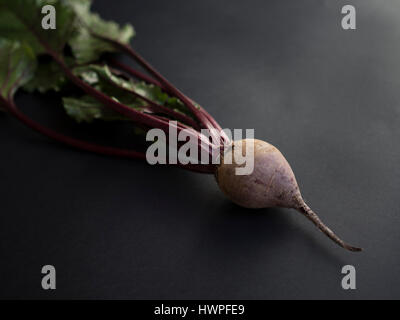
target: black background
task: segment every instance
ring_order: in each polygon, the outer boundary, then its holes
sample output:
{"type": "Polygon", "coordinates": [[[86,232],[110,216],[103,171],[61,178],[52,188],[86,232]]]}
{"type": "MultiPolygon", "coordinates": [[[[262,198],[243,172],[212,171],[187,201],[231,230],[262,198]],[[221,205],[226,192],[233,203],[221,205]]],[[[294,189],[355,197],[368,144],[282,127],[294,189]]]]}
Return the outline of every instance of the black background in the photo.
{"type": "MultiPolygon", "coordinates": [[[[0,298],[240,299],[309,299],[400,298],[399,192],[400,188],[400,105],[400,1],[352,0],[357,9],[357,31],[344,31],[341,27],[341,7],[350,2],[325,0],[177,1],[104,1],[97,0],[93,8],[105,18],[134,24],[137,34],[132,45],[185,93],[203,105],[225,128],[254,128],[257,137],[278,146],[291,164],[306,200],[329,226],[350,243],[364,247],[365,251],[357,254],[347,252],[329,241],[298,213],[284,209],[247,210],[234,205],[224,198],[212,177],[165,167],[152,167],[136,161],[98,156],[66,148],[36,134],[6,115],[0,115],[0,298]],[[348,264],[355,265],[357,272],[357,290],[346,291],[341,288],[341,267],[348,264]],[[52,291],[41,290],[41,266],[53,264],[57,271],[57,289],[52,291]]],[[[56,94],[44,96],[20,94],[17,101],[24,111],[40,121],[65,132],[108,143],[119,141],[130,144],[125,131],[112,124],[77,125],[64,114],[56,94]]]]}

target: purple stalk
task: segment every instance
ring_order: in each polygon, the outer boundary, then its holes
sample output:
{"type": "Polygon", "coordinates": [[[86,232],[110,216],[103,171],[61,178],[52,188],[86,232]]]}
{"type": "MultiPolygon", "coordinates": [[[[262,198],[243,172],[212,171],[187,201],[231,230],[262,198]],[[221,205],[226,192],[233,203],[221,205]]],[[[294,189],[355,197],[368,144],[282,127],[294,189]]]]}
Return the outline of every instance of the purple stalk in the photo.
{"type": "MultiPolygon", "coordinates": [[[[48,48],[48,52],[59,65],[65,74],[72,82],[101,103],[117,112],[126,116],[139,124],[147,126],[151,128],[158,128],[164,131],[167,136],[171,125],[177,130],[178,134],[183,130],[181,126],[174,126],[167,121],[155,116],[132,109],[112,99],[83,81],[72,73],[61,58],[54,52],[48,48]]],[[[206,149],[199,141],[205,141],[204,136],[194,130],[188,130],[189,134],[196,138],[201,148],[209,154],[211,153],[210,149],[214,147],[209,141],[206,141],[207,147],[206,149]]]]}
{"type": "MultiPolygon", "coordinates": [[[[146,156],[144,152],[140,152],[126,149],[103,146],[91,143],[66,136],[44,126],[29,118],[19,110],[13,101],[9,101],[0,96],[0,102],[8,112],[28,127],[52,139],[64,144],[81,150],[109,156],[113,156],[134,159],[146,160],[146,156]]],[[[187,165],[177,164],[176,166],[196,172],[201,173],[213,174],[215,169],[212,165],[187,165]]]]}
{"type": "Polygon", "coordinates": [[[163,84],[156,80],[150,77],[145,74],[140,72],[121,62],[115,59],[110,59],[108,62],[113,66],[138,79],[142,80],[148,84],[152,84],[159,87],[165,91],[168,91],[163,84]]]}
{"type": "Polygon", "coordinates": [[[214,134],[212,129],[216,129],[207,116],[200,110],[202,109],[195,106],[191,99],[186,96],[163,76],[149,63],[140,55],[128,45],[122,43],[110,38],[99,35],[92,31],[91,31],[94,36],[105,41],[109,42],[119,49],[121,49],[135,60],[151,74],[160,82],[164,85],[166,89],[172,93],[184,103],[195,116],[204,128],[209,129],[214,141],[219,141],[219,136],[214,134]]]}
{"type": "Polygon", "coordinates": [[[181,92],[161,75],[161,74],[129,46],[116,41],[115,40],[106,38],[92,33],[96,36],[104,40],[108,41],[122,49],[137,61],[146,69],[156,77],[159,81],[152,78],[120,62],[114,59],[111,59],[111,65],[116,67],[131,75],[148,83],[158,86],[168,93],[173,95],[182,100],[183,103],[193,112],[206,128],[210,129],[214,128],[221,133],[221,137],[225,143],[229,143],[230,141],[229,137],[222,131],[222,129],[215,119],[202,107],[197,108],[194,104],[193,101],[181,92]],[[198,116],[200,112],[202,114],[200,118],[198,116]],[[193,111],[193,106],[194,108],[197,111],[193,111]]]}
{"type": "MultiPolygon", "coordinates": [[[[62,57],[47,44],[35,30],[20,16],[14,12],[21,22],[26,25],[48,53],[60,67],[68,78],[76,85],[88,94],[104,105],[119,113],[124,115],[140,125],[163,130],[167,136],[171,125],[175,128],[178,134],[187,126],[180,124],[179,125],[171,124],[167,121],[157,116],[146,114],[130,108],[112,99],[106,95],[92,87],[88,84],[72,73],[65,63],[62,57]]],[[[90,146],[83,142],[69,140],[70,138],[64,136],[62,137],[55,132],[43,127],[34,122],[20,113],[13,103],[7,108],[11,113],[23,122],[36,130],[53,137],[56,139],[75,144],[79,147],[89,148],[96,152],[96,146],[90,146]]],[[[175,88],[155,70],[142,58],[138,56],[144,65],[154,71],[154,75],[168,88],[172,91],[181,99],[201,122],[212,127],[209,123],[209,120],[195,107],[193,103],[175,88]]],[[[212,156],[215,146],[198,131],[193,129],[187,131],[190,136],[196,138],[200,149],[205,151],[208,155],[212,156]]],[[[215,166],[211,165],[206,166],[200,165],[201,170],[209,173],[215,171],[215,166]]],[[[127,45],[128,53],[130,48],[127,45]]],[[[117,41],[114,45],[119,45],[117,41]]],[[[110,39],[103,39],[108,41],[110,39]]],[[[3,97],[0,101],[4,100],[3,97]]]]}
{"type": "MultiPolygon", "coordinates": [[[[73,74],[64,62],[62,57],[58,53],[51,49],[48,45],[34,29],[20,16],[14,12],[21,22],[28,27],[43,47],[61,68],[65,74],[72,82],[83,90],[89,95],[93,97],[101,103],[117,112],[126,116],[139,124],[154,128],[162,129],[167,135],[169,130],[169,123],[157,117],[134,110],[112,99],[106,95],[92,87],[73,74]]],[[[191,132],[199,141],[204,140],[202,136],[199,132],[193,130],[191,132]]],[[[208,147],[205,151],[209,154],[213,153],[209,150],[214,147],[209,141],[207,144],[208,147]]],[[[182,129],[176,127],[179,133],[182,129]]],[[[203,149],[204,147],[200,142],[199,144],[203,149]]]]}

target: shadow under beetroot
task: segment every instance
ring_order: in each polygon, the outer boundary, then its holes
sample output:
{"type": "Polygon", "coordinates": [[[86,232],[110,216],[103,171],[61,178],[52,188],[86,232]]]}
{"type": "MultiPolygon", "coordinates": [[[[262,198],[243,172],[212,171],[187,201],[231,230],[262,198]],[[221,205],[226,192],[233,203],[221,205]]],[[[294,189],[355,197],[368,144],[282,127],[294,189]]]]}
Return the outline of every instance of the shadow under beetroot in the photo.
{"type": "Polygon", "coordinates": [[[299,225],[292,219],[292,215],[302,215],[293,209],[279,208],[251,209],[243,208],[228,201],[224,201],[216,211],[214,218],[207,223],[207,230],[203,231],[207,234],[207,242],[212,242],[213,250],[209,250],[209,254],[221,259],[234,260],[242,255],[263,255],[272,257],[279,252],[283,250],[298,250],[302,249],[313,254],[315,259],[321,259],[326,260],[335,265],[344,263],[340,252],[344,249],[329,245],[330,240],[323,235],[311,224],[305,228],[299,225]],[[315,233],[318,233],[318,237],[315,237],[315,233]]]}

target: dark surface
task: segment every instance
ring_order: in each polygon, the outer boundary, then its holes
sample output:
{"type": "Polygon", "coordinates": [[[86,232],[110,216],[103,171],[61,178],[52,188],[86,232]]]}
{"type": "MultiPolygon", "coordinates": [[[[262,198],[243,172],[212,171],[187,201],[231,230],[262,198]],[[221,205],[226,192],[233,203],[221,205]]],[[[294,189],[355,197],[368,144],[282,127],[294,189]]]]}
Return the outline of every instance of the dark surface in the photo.
{"type": "MultiPolygon", "coordinates": [[[[341,7],[349,1],[210,1],[98,1],[94,8],[106,18],[134,24],[138,34],[132,44],[165,75],[188,95],[203,105],[226,128],[255,128],[257,137],[268,141],[279,147],[293,167],[305,198],[326,223],[346,240],[365,249],[362,254],[349,253],[329,241],[298,213],[283,209],[251,211],[233,205],[223,197],[212,177],[164,167],[154,168],[138,162],[93,155],[65,148],[30,131],[9,117],[0,114],[0,251],[0,296],[10,298],[223,298],[227,299],[332,298],[400,298],[400,235],[399,231],[400,151],[400,1],[351,0],[357,9],[357,31],[345,31],[340,28],[341,7]],[[41,290],[41,266],[51,264],[57,268],[57,288],[54,292],[41,290]],[[357,291],[344,291],[341,287],[341,267],[347,264],[355,265],[357,272],[357,291]]],[[[26,112],[45,123],[91,137],[99,136],[109,141],[117,140],[116,128],[102,125],[78,126],[64,115],[57,98],[20,95],[17,101],[26,112]]]]}

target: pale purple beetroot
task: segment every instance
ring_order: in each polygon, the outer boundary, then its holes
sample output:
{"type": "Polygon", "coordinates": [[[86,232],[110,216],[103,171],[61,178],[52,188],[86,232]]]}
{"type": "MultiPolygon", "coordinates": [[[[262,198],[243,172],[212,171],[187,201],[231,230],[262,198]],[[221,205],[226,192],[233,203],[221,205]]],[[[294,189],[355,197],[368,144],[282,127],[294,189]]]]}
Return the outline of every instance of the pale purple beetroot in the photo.
{"type": "MultiPolygon", "coordinates": [[[[241,206],[249,208],[261,208],[276,207],[293,208],[300,212],[315,224],[322,232],[339,245],[344,248],[351,251],[361,251],[362,249],[348,245],[332,232],[307,205],[302,198],[295,176],[289,164],[279,150],[270,144],[260,140],[247,139],[233,142],[233,149],[237,149],[242,150],[242,154],[246,155],[246,143],[254,143],[254,171],[249,175],[237,175],[235,171],[239,167],[234,160],[232,164],[225,164],[223,159],[217,169],[216,174],[217,181],[221,189],[232,201],[241,206]]],[[[231,154],[235,152],[231,149],[226,152],[224,156],[227,159],[234,159],[231,154]]]]}

